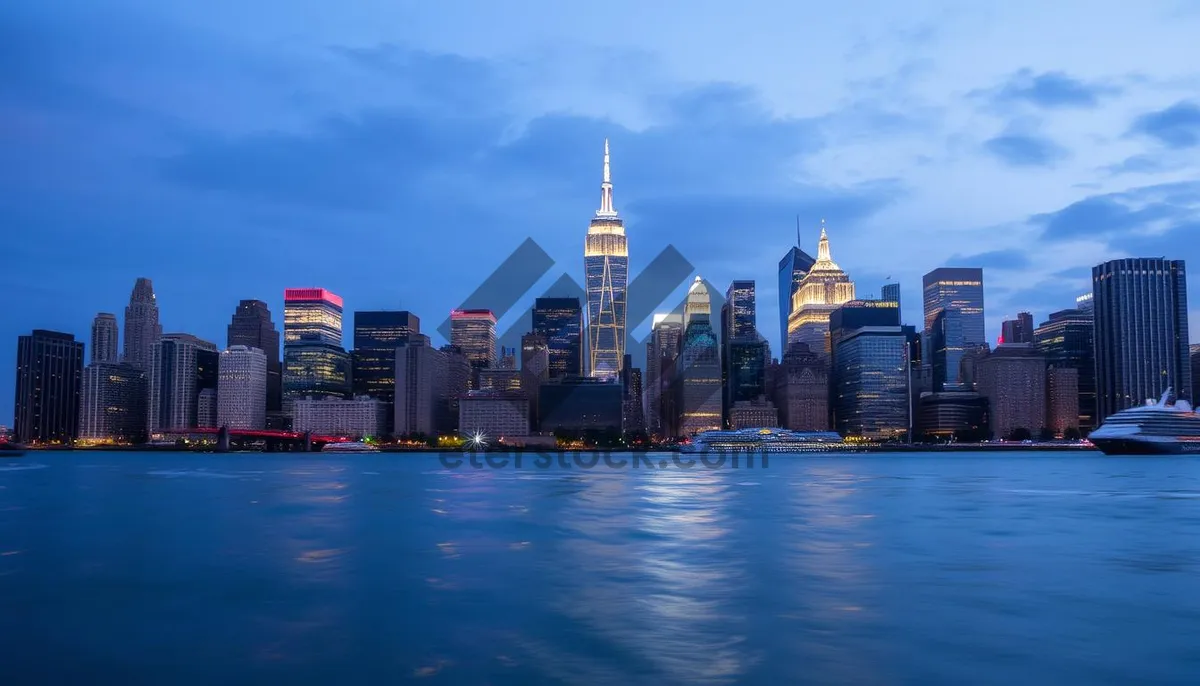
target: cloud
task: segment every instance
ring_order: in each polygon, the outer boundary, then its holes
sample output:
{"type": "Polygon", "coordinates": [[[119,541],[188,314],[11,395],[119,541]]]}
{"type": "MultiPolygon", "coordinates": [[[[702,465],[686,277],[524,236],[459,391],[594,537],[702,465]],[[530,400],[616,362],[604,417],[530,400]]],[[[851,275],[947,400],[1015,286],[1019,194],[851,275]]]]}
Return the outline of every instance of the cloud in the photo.
{"type": "Polygon", "coordinates": [[[1129,130],[1129,134],[1149,136],[1169,148],[1178,149],[1191,148],[1200,145],[1200,106],[1190,101],[1181,101],[1162,110],[1141,115],[1134,121],[1129,130]]]}
{"type": "Polygon", "coordinates": [[[956,254],[947,259],[944,265],[961,265],[994,269],[1013,270],[1024,268],[1030,264],[1030,260],[1026,251],[1015,249],[999,249],[971,255],[956,254]]]}
{"type": "Polygon", "coordinates": [[[972,94],[987,97],[993,105],[1002,106],[1017,104],[1026,104],[1045,109],[1068,108],[1094,108],[1099,106],[1103,98],[1121,93],[1121,88],[1101,82],[1089,82],[1075,78],[1061,71],[1037,73],[1027,68],[1014,73],[1005,83],[991,89],[976,91],[972,94]]]}
{"type": "Polygon", "coordinates": [[[1019,167],[1049,167],[1069,156],[1068,151],[1051,140],[1038,135],[1010,132],[987,140],[983,145],[985,150],[1000,161],[1010,166],[1019,167]]]}
{"type": "Polygon", "coordinates": [[[1035,215],[1029,219],[1033,225],[1043,227],[1042,237],[1049,240],[1068,240],[1080,238],[1092,238],[1102,240],[1115,240],[1116,245],[1131,245],[1155,236],[1171,235],[1176,237],[1188,234],[1184,229],[1200,219],[1200,182],[1181,182],[1135,188],[1127,191],[1091,196],[1057,211],[1035,215]]]}

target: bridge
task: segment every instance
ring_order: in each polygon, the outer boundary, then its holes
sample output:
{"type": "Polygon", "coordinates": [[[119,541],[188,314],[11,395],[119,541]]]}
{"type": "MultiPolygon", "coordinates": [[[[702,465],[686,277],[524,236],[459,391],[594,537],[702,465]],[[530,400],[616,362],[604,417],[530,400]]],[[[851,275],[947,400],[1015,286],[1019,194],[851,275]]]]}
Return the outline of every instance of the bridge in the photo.
{"type": "Polygon", "coordinates": [[[263,443],[267,452],[288,451],[302,451],[307,452],[320,450],[325,444],[354,440],[347,436],[322,435],[303,432],[257,429],[231,429],[227,427],[190,427],[161,430],[154,433],[169,437],[183,438],[216,436],[216,452],[225,452],[235,447],[251,444],[263,443]]]}

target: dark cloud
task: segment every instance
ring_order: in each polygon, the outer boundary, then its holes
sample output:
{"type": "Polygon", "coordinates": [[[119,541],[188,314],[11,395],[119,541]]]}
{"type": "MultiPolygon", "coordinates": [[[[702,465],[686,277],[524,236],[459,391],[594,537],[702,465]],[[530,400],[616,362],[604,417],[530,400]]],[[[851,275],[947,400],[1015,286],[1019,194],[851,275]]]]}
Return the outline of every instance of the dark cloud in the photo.
{"type": "Polygon", "coordinates": [[[1000,161],[1008,165],[1018,167],[1044,167],[1051,166],[1068,156],[1068,151],[1051,140],[1040,136],[1013,132],[1000,135],[986,141],[983,146],[985,150],[1000,161]]]}
{"type": "Polygon", "coordinates": [[[1089,238],[1105,242],[1116,251],[1150,256],[1192,253],[1196,244],[1195,237],[1200,234],[1200,182],[1181,182],[1136,188],[1128,191],[1094,196],[1079,201],[1057,211],[1033,216],[1029,221],[1043,228],[1043,239],[1062,240],[1089,238]]]}
{"type": "Polygon", "coordinates": [[[1008,270],[1020,269],[1028,266],[1030,262],[1028,255],[1025,251],[1014,249],[1003,249],[990,251],[972,255],[965,255],[955,254],[945,261],[944,266],[957,265],[1008,270]]]}
{"type": "Polygon", "coordinates": [[[1088,82],[1059,71],[1036,73],[1029,69],[1022,69],[1014,74],[1004,83],[994,88],[975,92],[975,95],[985,96],[995,105],[1027,104],[1046,109],[1063,108],[1093,108],[1098,106],[1104,97],[1119,94],[1122,89],[1109,84],[1098,82],[1088,82]]]}
{"type": "Polygon", "coordinates": [[[1190,101],[1181,101],[1162,110],[1141,115],[1131,124],[1130,134],[1149,136],[1169,148],[1182,149],[1195,147],[1200,144],[1200,106],[1190,101]]]}
{"type": "Polygon", "coordinates": [[[1129,173],[1153,174],[1172,170],[1174,168],[1160,157],[1144,153],[1131,156],[1116,164],[1102,168],[1114,175],[1129,173]]]}

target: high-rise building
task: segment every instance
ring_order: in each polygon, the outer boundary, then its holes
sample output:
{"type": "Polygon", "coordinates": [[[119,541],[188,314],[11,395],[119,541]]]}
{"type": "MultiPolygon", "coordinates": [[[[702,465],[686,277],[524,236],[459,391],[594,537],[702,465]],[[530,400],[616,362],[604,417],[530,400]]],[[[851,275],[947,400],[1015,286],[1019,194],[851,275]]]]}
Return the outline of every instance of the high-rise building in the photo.
{"type": "Polygon", "coordinates": [[[673,390],[674,364],[682,345],[682,317],[678,314],[654,314],[651,333],[647,346],[646,374],[644,380],[645,394],[644,407],[646,412],[647,430],[651,435],[661,437],[674,437],[679,433],[676,424],[677,413],[674,409],[676,394],[673,390]]]}
{"type": "Polygon", "coordinates": [[[459,425],[463,432],[483,434],[488,442],[502,442],[508,439],[529,436],[530,412],[529,402],[522,394],[491,391],[472,391],[460,399],[459,410],[459,425]]]}
{"type": "Polygon", "coordinates": [[[79,424],[79,439],[95,443],[140,443],[145,441],[148,391],[146,373],[128,364],[112,362],[94,362],[83,370],[81,389],[81,404],[79,424]]]}
{"type": "Polygon", "coordinates": [[[217,389],[213,388],[206,388],[200,390],[197,397],[197,419],[196,426],[204,428],[218,428],[218,414],[217,389]]]}
{"type": "Polygon", "coordinates": [[[963,389],[961,374],[961,362],[964,352],[970,347],[986,344],[984,310],[983,271],[978,268],[943,267],[926,274],[923,279],[924,329],[922,339],[925,347],[922,357],[932,368],[932,388],[934,392],[963,389]]]}
{"type": "Polygon", "coordinates": [[[781,423],[784,428],[799,431],[829,431],[829,377],[828,358],[810,350],[807,344],[797,343],[789,348],[785,354],[775,380],[775,398],[779,409],[781,423]]]}
{"type": "Polygon", "coordinates": [[[700,277],[696,277],[688,295],[682,346],[675,371],[679,380],[678,386],[680,415],[680,434],[687,436],[721,428],[722,422],[721,368],[718,343],[710,322],[709,297],[707,288],[700,277]]]}
{"type": "Polygon", "coordinates": [[[379,401],[365,396],[353,399],[337,398],[305,398],[295,400],[293,408],[294,415],[293,430],[300,432],[310,432],[316,434],[342,436],[357,438],[376,437],[381,434],[384,424],[385,404],[379,401]]]}
{"type": "Polygon", "coordinates": [[[284,358],[282,374],[282,397],[283,411],[291,413],[293,401],[300,398],[329,399],[346,399],[350,394],[351,365],[349,356],[342,346],[343,299],[323,288],[294,288],[285,290],[284,319],[284,358]]]}
{"type": "Polygon", "coordinates": [[[815,263],[815,259],[800,248],[800,233],[799,218],[797,217],[797,227],[796,245],[790,248],[779,263],[778,280],[778,299],[780,322],[780,345],[781,354],[787,351],[788,344],[788,323],[793,310],[793,298],[805,276],[815,263]]]}
{"type": "Polygon", "coordinates": [[[832,313],[830,323],[832,352],[831,359],[832,390],[831,401],[835,427],[842,435],[879,440],[895,440],[907,437],[913,416],[911,385],[912,381],[910,348],[915,332],[911,327],[902,327],[898,301],[855,300],[845,304],[832,313]]]}
{"type": "Polygon", "coordinates": [[[624,358],[620,375],[622,390],[622,429],[625,434],[645,431],[645,417],[643,405],[642,371],[632,366],[632,355],[626,354],[624,358]]]}
{"type": "Polygon", "coordinates": [[[1000,343],[1005,344],[1013,344],[1034,343],[1034,330],[1032,314],[1028,312],[1020,312],[1016,319],[1003,321],[1000,343]]]}
{"type": "Polygon", "coordinates": [[[354,396],[364,396],[378,399],[386,405],[386,433],[392,432],[394,418],[393,405],[396,385],[395,380],[396,349],[412,335],[420,333],[420,318],[407,311],[355,311],[354,316],[352,363],[352,387],[354,396]]]}
{"type": "Polygon", "coordinates": [[[273,321],[268,305],[261,300],[248,299],[240,301],[227,330],[227,348],[242,346],[259,349],[263,352],[267,364],[266,379],[266,412],[279,412],[282,407],[282,365],[280,357],[280,334],[273,321]]]}
{"type": "Polygon", "coordinates": [[[444,354],[446,368],[443,394],[438,401],[437,417],[436,422],[439,432],[450,433],[459,430],[459,399],[469,392],[473,369],[467,358],[457,346],[445,345],[438,349],[444,354]]]}
{"type": "Polygon", "coordinates": [[[1046,404],[1047,426],[1056,437],[1063,438],[1073,430],[1078,431],[1080,414],[1079,407],[1080,398],[1077,368],[1060,366],[1048,368],[1046,386],[1047,393],[1046,404]]]}
{"type": "Polygon", "coordinates": [[[900,292],[900,283],[889,282],[884,285],[881,290],[881,300],[887,302],[894,302],[899,308],[901,303],[900,292]]]}
{"type": "Polygon", "coordinates": [[[18,337],[17,351],[15,411],[12,431],[18,441],[37,443],[67,444],[77,437],[80,412],[81,378],[84,358],[84,343],[76,341],[71,334],[45,330],[34,330],[31,334],[18,337]]]}
{"type": "Polygon", "coordinates": [[[757,330],[755,281],[733,281],[727,290],[725,303],[721,311],[722,380],[723,390],[723,413],[726,424],[730,422],[729,412],[736,402],[753,401],[766,395],[765,377],[769,356],[769,346],[757,330]]]}
{"type": "Polygon", "coordinates": [[[1118,411],[1141,404],[1148,399],[1157,399],[1169,387],[1179,398],[1193,398],[1188,324],[1186,270],[1184,261],[1155,258],[1131,258],[1106,262],[1093,268],[1094,315],[1098,424],[1118,411]]]}
{"type": "Polygon", "coordinates": [[[501,370],[517,370],[517,362],[516,349],[512,347],[508,347],[500,346],[496,367],[501,370]]]}
{"type": "MultiPolygon", "coordinates": [[[[175,333],[164,335],[154,347],[149,378],[149,432],[153,434],[168,430],[193,428],[199,426],[198,401],[202,386],[215,388],[215,384],[209,387],[208,371],[202,369],[211,355],[217,356],[217,349],[214,344],[189,334],[175,333]]],[[[217,365],[212,365],[214,380],[217,365]]]]}
{"type": "Polygon", "coordinates": [[[1096,426],[1096,389],[1093,312],[1090,308],[1062,310],[1051,314],[1048,319],[1034,330],[1035,344],[1050,366],[1059,368],[1066,367],[1076,370],[1078,394],[1077,404],[1079,416],[1069,425],[1078,429],[1085,435],[1096,426]]]}
{"type": "Polygon", "coordinates": [[[395,384],[392,432],[396,436],[419,434],[431,436],[439,432],[439,412],[446,412],[439,404],[444,401],[447,390],[447,353],[431,346],[428,336],[414,332],[399,343],[395,352],[395,384]]]}
{"type": "Polygon", "coordinates": [[[451,314],[451,345],[459,348],[472,367],[471,389],[478,389],[478,370],[495,367],[497,360],[496,331],[496,318],[490,310],[482,309],[456,309],[451,314]]]}
{"type": "Polygon", "coordinates": [[[777,408],[769,401],[764,398],[759,398],[753,400],[739,401],[735,403],[730,412],[729,425],[730,430],[779,427],[779,414],[777,408]]]}
{"type": "Polygon", "coordinates": [[[1048,426],[1046,415],[1046,360],[1032,344],[1002,344],[976,363],[976,387],[978,392],[988,400],[990,427],[995,438],[1002,439],[1016,438],[1015,431],[1026,430],[1033,437],[1037,437],[1041,429],[1048,426]]]}
{"type": "Polygon", "coordinates": [[[615,379],[625,352],[628,258],[627,241],[623,222],[613,204],[613,186],[611,181],[608,139],[605,144],[601,203],[589,225],[585,243],[585,269],[588,312],[588,372],[593,377],[615,379]]]}
{"type": "Polygon", "coordinates": [[[812,351],[828,355],[830,351],[829,330],[829,316],[837,307],[855,298],[855,287],[846,274],[832,259],[826,229],[823,221],[817,259],[793,296],[791,312],[788,324],[788,346],[798,342],[807,344],[812,351]]]}
{"type": "Polygon", "coordinates": [[[583,372],[583,348],[582,339],[583,325],[581,305],[578,298],[559,298],[536,298],[533,311],[532,324],[533,332],[545,337],[549,350],[549,378],[561,378],[567,376],[580,376],[583,372]]]}
{"type": "Polygon", "coordinates": [[[125,314],[124,333],[124,361],[148,373],[151,367],[154,349],[162,334],[162,328],[159,322],[159,311],[151,280],[142,276],[136,280],[125,314]]]}
{"type": "Polygon", "coordinates": [[[115,315],[110,313],[98,313],[93,322],[91,332],[91,346],[90,363],[115,363],[119,361],[118,334],[118,327],[115,315]]]}
{"type": "Polygon", "coordinates": [[[1190,363],[1192,374],[1193,384],[1200,382],[1200,344],[1190,344],[1190,363]]]}
{"type": "Polygon", "coordinates": [[[539,387],[550,379],[550,354],[549,345],[546,337],[538,333],[528,333],[521,337],[521,349],[520,389],[528,400],[530,409],[530,429],[537,430],[539,423],[537,413],[539,401],[539,387]]]}
{"type": "Polygon", "coordinates": [[[217,400],[217,416],[216,425],[237,429],[264,429],[266,425],[267,397],[267,374],[268,362],[266,354],[260,349],[243,345],[234,345],[219,354],[217,400]]]}

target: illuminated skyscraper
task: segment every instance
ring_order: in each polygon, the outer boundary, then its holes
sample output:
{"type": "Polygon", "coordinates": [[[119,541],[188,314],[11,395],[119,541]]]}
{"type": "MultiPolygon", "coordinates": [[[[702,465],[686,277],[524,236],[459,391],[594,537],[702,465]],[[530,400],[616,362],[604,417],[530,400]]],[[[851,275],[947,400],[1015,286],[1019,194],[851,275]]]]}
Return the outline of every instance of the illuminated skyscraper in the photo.
{"type": "Polygon", "coordinates": [[[31,334],[18,337],[17,352],[15,411],[13,431],[18,441],[45,443],[68,443],[77,436],[80,413],[81,377],[83,369],[84,345],[69,334],[45,330],[34,330],[31,334]]]}
{"type": "Polygon", "coordinates": [[[151,367],[154,348],[162,334],[162,328],[159,322],[159,312],[151,280],[144,277],[137,279],[131,295],[129,304],[125,309],[124,361],[148,373],[151,367]]]}
{"type": "Polygon", "coordinates": [[[674,438],[678,433],[675,403],[677,394],[673,390],[674,366],[682,344],[682,315],[673,314],[654,314],[651,334],[647,344],[647,370],[644,382],[645,396],[644,406],[647,417],[647,431],[654,436],[674,438]]]}
{"type": "Polygon", "coordinates": [[[386,433],[391,433],[394,418],[393,405],[395,394],[397,349],[413,335],[420,332],[419,318],[408,311],[355,311],[354,316],[352,363],[352,387],[354,397],[366,396],[377,399],[385,404],[386,433]]]}
{"type": "Polygon", "coordinates": [[[757,330],[755,282],[750,280],[732,281],[726,292],[726,301],[721,310],[722,379],[723,389],[723,413],[725,421],[729,424],[731,410],[736,403],[756,401],[766,395],[765,374],[769,358],[769,347],[757,330]]]}
{"type": "Polygon", "coordinates": [[[237,429],[262,429],[266,427],[267,389],[267,377],[268,361],[264,352],[258,348],[241,345],[234,345],[219,354],[216,425],[237,429]]]}
{"type": "Polygon", "coordinates": [[[272,320],[270,311],[266,303],[260,300],[248,299],[240,301],[227,330],[227,347],[243,346],[263,351],[266,361],[266,408],[268,412],[277,412],[281,410],[282,378],[282,370],[280,358],[280,334],[272,320]]]}
{"type": "Polygon", "coordinates": [[[611,379],[617,377],[623,357],[626,332],[626,298],[628,263],[627,241],[623,222],[613,205],[613,188],[610,171],[609,144],[605,139],[601,204],[590,223],[585,243],[585,273],[586,277],[588,337],[588,369],[591,376],[611,379]]]}
{"type": "Polygon", "coordinates": [[[831,313],[841,305],[855,298],[855,287],[846,274],[832,259],[826,230],[823,220],[817,259],[802,280],[792,299],[792,306],[788,324],[788,338],[786,344],[806,343],[812,351],[828,355],[830,351],[829,332],[829,321],[831,313]]]}
{"type": "Polygon", "coordinates": [[[679,380],[677,388],[680,395],[678,406],[681,410],[679,433],[683,435],[693,435],[704,431],[720,429],[722,424],[721,372],[718,343],[710,321],[709,296],[707,288],[698,275],[689,292],[686,310],[682,347],[675,372],[679,380]]]}
{"type": "Polygon", "coordinates": [[[94,362],[85,368],[82,375],[79,438],[92,442],[122,442],[139,443],[145,440],[147,421],[146,403],[148,394],[146,373],[127,364],[112,362],[94,362]]]}
{"type": "Polygon", "coordinates": [[[1047,359],[1049,366],[1057,368],[1070,368],[1076,371],[1075,383],[1078,393],[1077,403],[1078,417],[1067,425],[1080,430],[1085,434],[1096,426],[1096,386],[1093,311],[1089,309],[1069,309],[1052,313],[1047,320],[1034,330],[1034,340],[1038,349],[1047,359]]]}
{"type": "Polygon", "coordinates": [[[285,290],[284,301],[284,346],[300,342],[317,342],[342,347],[342,334],[343,302],[341,297],[323,288],[290,288],[285,290]]]}
{"type": "Polygon", "coordinates": [[[813,257],[800,248],[800,235],[799,220],[797,216],[797,230],[796,245],[789,249],[779,264],[778,281],[778,298],[780,321],[780,355],[786,353],[788,344],[788,323],[793,307],[793,298],[803,279],[816,261],[813,257]]]}
{"type": "Polygon", "coordinates": [[[932,366],[932,392],[965,390],[961,376],[961,362],[966,349],[986,345],[984,314],[983,270],[978,268],[943,267],[932,271],[923,277],[924,329],[923,341],[925,346],[922,357],[932,366]]]}
{"type": "Polygon", "coordinates": [[[285,289],[284,320],[284,359],[282,379],[283,410],[290,413],[294,399],[309,397],[317,399],[344,399],[350,394],[350,358],[342,346],[342,326],[343,304],[342,298],[323,288],[285,289]]]}
{"type": "Polygon", "coordinates": [[[533,332],[545,337],[549,352],[549,378],[558,378],[582,375],[583,347],[582,343],[583,335],[582,311],[578,298],[549,297],[551,298],[537,298],[534,305],[532,324],[533,332]]]}
{"type": "Polygon", "coordinates": [[[832,349],[830,370],[831,378],[831,406],[835,428],[844,436],[852,436],[884,441],[906,438],[912,422],[910,344],[915,337],[914,328],[902,326],[898,301],[855,300],[844,304],[832,313],[830,324],[832,349]]]}
{"type": "Polygon", "coordinates": [[[91,346],[90,363],[115,363],[119,360],[118,345],[118,327],[115,315],[110,313],[98,313],[94,319],[91,332],[91,346]]]}
{"type": "Polygon", "coordinates": [[[497,362],[496,318],[492,311],[485,309],[458,309],[451,312],[451,324],[450,343],[459,349],[469,362],[473,370],[470,389],[478,390],[478,370],[495,367],[497,362]]]}

